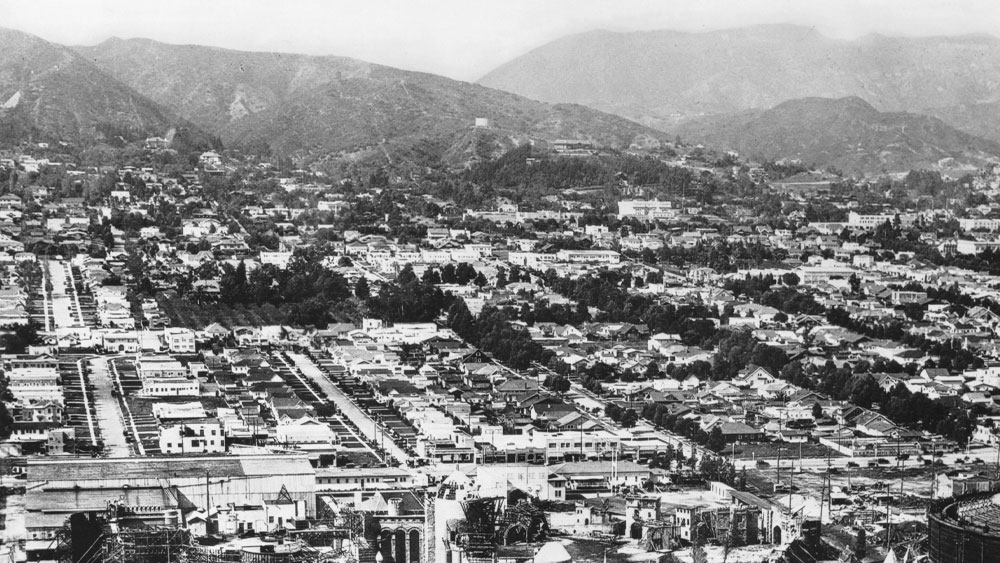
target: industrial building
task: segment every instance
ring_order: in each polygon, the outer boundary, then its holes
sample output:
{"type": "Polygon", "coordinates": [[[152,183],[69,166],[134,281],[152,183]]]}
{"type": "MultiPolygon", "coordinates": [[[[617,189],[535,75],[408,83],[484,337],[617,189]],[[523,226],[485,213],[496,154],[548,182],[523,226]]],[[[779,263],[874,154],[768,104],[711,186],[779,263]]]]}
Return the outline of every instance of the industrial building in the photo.
{"type": "Polygon", "coordinates": [[[30,459],[27,466],[26,519],[29,557],[35,560],[46,560],[52,557],[58,537],[72,515],[92,515],[105,513],[111,504],[162,523],[174,522],[186,526],[189,519],[202,518],[207,512],[209,520],[250,505],[266,507],[271,504],[292,502],[296,513],[309,517],[315,514],[315,471],[306,456],[298,454],[280,455],[253,455],[158,457],[146,458],[30,459]]]}
{"type": "Polygon", "coordinates": [[[927,541],[929,560],[933,563],[988,563],[996,561],[1000,550],[1000,495],[992,493],[985,493],[940,500],[931,505],[928,511],[928,537],[927,541]]]}

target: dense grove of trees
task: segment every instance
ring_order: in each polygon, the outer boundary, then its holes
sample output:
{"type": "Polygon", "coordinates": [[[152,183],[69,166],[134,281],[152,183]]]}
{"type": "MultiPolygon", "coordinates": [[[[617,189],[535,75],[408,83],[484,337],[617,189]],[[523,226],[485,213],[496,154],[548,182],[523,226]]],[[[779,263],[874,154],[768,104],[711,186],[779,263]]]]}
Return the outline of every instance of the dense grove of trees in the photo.
{"type": "Polygon", "coordinates": [[[796,275],[789,273],[781,279],[786,286],[774,287],[776,282],[772,275],[751,277],[747,276],[744,280],[731,280],[726,282],[724,287],[733,292],[736,297],[744,295],[763,305],[769,306],[791,315],[803,314],[820,315],[825,313],[825,307],[816,302],[812,296],[795,288],[799,281],[796,275]]]}
{"type": "Polygon", "coordinates": [[[220,301],[231,304],[253,304],[270,303],[277,306],[283,306],[287,315],[286,320],[289,324],[325,327],[331,319],[331,312],[352,294],[347,281],[339,274],[323,267],[319,259],[308,252],[297,251],[284,270],[268,264],[259,266],[248,275],[245,266],[241,261],[236,267],[227,264],[223,266],[220,277],[220,301]]]}
{"type": "Polygon", "coordinates": [[[553,158],[534,149],[530,144],[524,144],[509,151],[497,159],[480,161],[467,172],[464,179],[477,185],[500,188],[544,189],[549,191],[584,186],[611,186],[623,181],[633,185],[659,185],[679,191],[691,186],[696,178],[690,170],[665,164],[662,160],[651,157],[637,157],[632,155],[564,158],[553,158]]]}
{"type": "Polygon", "coordinates": [[[624,428],[632,428],[638,421],[638,414],[633,408],[624,408],[614,403],[610,403],[605,408],[605,413],[610,419],[619,424],[624,428]]]}
{"type": "Polygon", "coordinates": [[[527,331],[509,323],[511,318],[506,311],[491,307],[486,307],[477,318],[473,316],[463,300],[455,299],[447,312],[446,325],[463,338],[489,353],[498,361],[516,369],[528,369],[534,361],[543,364],[548,363],[553,354],[532,340],[527,331]]]}
{"type": "Polygon", "coordinates": [[[370,313],[379,318],[391,323],[398,322],[431,322],[438,318],[446,308],[450,306],[453,300],[451,296],[444,293],[427,280],[421,280],[416,277],[411,266],[407,265],[398,275],[394,284],[383,284],[377,295],[370,297],[367,302],[370,313]]]}
{"type": "MultiPolygon", "coordinates": [[[[932,399],[921,393],[913,394],[902,383],[885,393],[871,373],[898,373],[907,368],[895,362],[880,360],[873,364],[861,361],[851,369],[845,367],[837,368],[831,361],[819,368],[806,368],[798,361],[788,362],[777,374],[783,379],[804,388],[815,390],[836,400],[845,400],[864,408],[878,407],[880,412],[897,424],[912,428],[930,431],[964,444],[970,438],[974,425],[969,412],[963,407],[954,407],[939,399],[932,399]]],[[[914,364],[907,369],[912,373],[918,369],[914,364]]]]}
{"type": "MultiPolygon", "coordinates": [[[[4,353],[9,354],[23,354],[27,352],[28,346],[38,344],[41,339],[38,332],[39,326],[36,322],[30,320],[27,324],[15,326],[12,331],[4,335],[4,353]]],[[[8,386],[9,382],[6,376],[0,373],[0,440],[8,439],[13,430],[13,417],[6,404],[14,402],[14,398],[8,386]]]]}
{"type": "Polygon", "coordinates": [[[713,358],[712,371],[713,379],[732,379],[742,369],[751,364],[757,365],[767,369],[772,373],[777,374],[788,361],[788,356],[783,350],[760,342],[753,338],[749,332],[743,331],[725,331],[722,338],[718,341],[716,351],[713,358]]]}
{"type": "Polygon", "coordinates": [[[5,440],[10,437],[13,429],[13,417],[7,406],[6,402],[13,402],[14,398],[8,387],[8,379],[4,376],[0,374],[0,440],[5,440]]]}
{"type": "Polygon", "coordinates": [[[629,294],[627,290],[636,282],[631,276],[613,272],[601,272],[595,276],[582,277],[577,279],[561,278],[546,272],[546,285],[553,290],[582,304],[577,311],[580,317],[591,316],[582,312],[582,307],[594,307],[601,310],[593,320],[600,322],[616,322],[645,323],[653,334],[661,332],[680,334],[683,341],[689,345],[699,345],[716,335],[715,323],[710,319],[719,317],[714,309],[700,305],[688,305],[660,304],[655,297],[629,294]]]}
{"type": "Polygon", "coordinates": [[[725,240],[714,240],[710,241],[701,241],[692,247],[673,246],[665,245],[657,251],[644,251],[641,255],[645,262],[663,264],[680,268],[702,266],[709,267],[721,273],[736,272],[739,266],[753,266],[768,261],[782,260],[788,257],[787,251],[756,243],[731,243],[725,240]]]}

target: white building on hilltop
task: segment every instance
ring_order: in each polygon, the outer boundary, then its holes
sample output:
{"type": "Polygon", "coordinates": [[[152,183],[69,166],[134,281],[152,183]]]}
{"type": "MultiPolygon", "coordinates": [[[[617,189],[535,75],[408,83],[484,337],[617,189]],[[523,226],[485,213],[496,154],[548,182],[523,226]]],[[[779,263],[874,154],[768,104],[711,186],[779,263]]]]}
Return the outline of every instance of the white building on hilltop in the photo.
{"type": "Polygon", "coordinates": [[[672,202],[668,201],[650,200],[623,200],[618,203],[619,208],[618,219],[635,218],[642,220],[649,220],[673,218],[677,215],[677,210],[673,208],[672,202]]]}

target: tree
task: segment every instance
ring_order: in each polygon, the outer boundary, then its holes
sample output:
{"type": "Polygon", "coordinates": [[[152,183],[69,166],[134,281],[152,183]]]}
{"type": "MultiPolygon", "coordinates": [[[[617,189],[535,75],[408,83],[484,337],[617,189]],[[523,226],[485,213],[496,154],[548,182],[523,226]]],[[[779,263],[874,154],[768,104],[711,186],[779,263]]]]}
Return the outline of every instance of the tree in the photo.
{"type": "Polygon", "coordinates": [[[317,406],[315,410],[317,416],[322,417],[328,417],[335,416],[339,412],[336,406],[332,403],[325,403],[317,406]]]}
{"type": "Polygon", "coordinates": [[[782,281],[785,285],[790,286],[796,286],[799,284],[800,280],[799,276],[793,272],[789,272],[782,275],[782,281]]]}
{"type": "Polygon", "coordinates": [[[616,404],[612,403],[605,406],[605,415],[613,421],[617,422],[621,420],[622,412],[622,408],[616,404]]]}
{"type": "Polygon", "coordinates": [[[570,390],[571,384],[569,380],[562,376],[558,375],[548,375],[544,381],[544,386],[556,392],[564,393],[570,390]]]}
{"type": "Polygon", "coordinates": [[[638,416],[637,412],[633,409],[629,408],[624,411],[621,415],[619,422],[623,428],[633,428],[638,421],[638,416]]]}
{"type": "Polygon", "coordinates": [[[469,263],[463,262],[457,266],[455,273],[455,283],[462,285],[466,285],[475,279],[477,272],[469,263]]]}
{"type": "Polygon", "coordinates": [[[813,404],[812,410],[812,414],[813,418],[818,420],[823,417],[823,412],[822,407],[819,402],[813,404]]]}
{"type": "Polygon", "coordinates": [[[8,381],[4,376],[0,375],[0,440],[5,440],[11,435],[13,427],[13,416],[9,411],[6,402],[13,402],[13,397],[8,388],[8,381]]]}
{"type": "Polygon", "coordinates": [[[365,276],[361,276],[358,280],[355,285],[354,292],[355,296],[360,299],[368,299],[370,296],[370,290],[368,282],[365,276]]]}
{"type": "Polygon", "coordinates": [[[426,284],[435,285],[442,283],[441,277],[437,270],[433,268],[427,268],[424,272],[421,278],[421,281],[426,284]]]}
{"type": "Polygon", "coordinates": [[[662,376],[660,369],[656,362],[650,362],[647,366],[645,372],[645,378],[649,380],[658,379],[662,376]]]}
{"type": "Polygon", "coordinates": [[[849,279],[849,284],[852,294],[860,294],[861,286],[861,280],[857,275],[852,273],[849,279]]]}
{"type": "Polygon", "coordinates": [[[40,343],[40,337],[38,332],[40,325],[32,319],[26,324],[20,324],[15,326],[14,331],[6,336],[5,345],[5,352],[8,354],[24,354],[29,346],[40,343]]]}
{"type": "Polygon", "coordinates": [[[417,282],[417,279],[415,273],[411,264],[406,264],[400,271],[397,276],[396,281],[400,285],[406,285],[417,282]]]}
{"type": "Polygon", "coordinates": [[[456,270],[455,266],[451,262],[442,267],[441,272],[441,279],[442,283],[447,284],[452,284],[457,283],[456,270]]]}
{"type": "Polygon", "coordinates": [[[447,317],[447,326],[453,330],[461,337],[472,342],[477,342],[479,338],[476,322],[463,299],[456,299],[448,310],[447,317]]]}
{"type": "Polygon", "coordinates": [[[855,555],[860,558],[862,558],[866,555],[867,547],[867,541],[866,532],[863,527],[859,527],[855,543],[855,555]]]}
{"type": "Polygon", "coordinates": [[[882,390],[877,381],[869,375],[864,375],[857,378],[851,383],[850,402],[862,408],[871,408],[874,403],[879,403],[882,399],[882,390]]]}
{"type": "Polygon", "coordinates": [[[716,452],[720,452],[726,446],[725,440],[720,428],[717,425],[709,434],[707,445],[708,448],[716,452]]]}

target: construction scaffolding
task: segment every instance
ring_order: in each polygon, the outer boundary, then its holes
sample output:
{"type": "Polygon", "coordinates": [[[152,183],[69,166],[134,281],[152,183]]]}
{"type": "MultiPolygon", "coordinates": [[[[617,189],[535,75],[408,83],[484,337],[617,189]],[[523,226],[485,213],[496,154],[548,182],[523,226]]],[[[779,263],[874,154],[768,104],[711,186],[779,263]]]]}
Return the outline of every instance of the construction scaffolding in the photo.
{"type": "Polygon", "coordinates": [[[537,505],[529,500],[524,500],[513,506],[508,506],[503,512],[499,520],[496,532],[496,543],[503,546],[524,542],[533,543],[541,541],[547,537],[549,528],[544,511],[537,505]]]}
{"type": "Polygon", "coordinates": [[[71,517],[56,537],[56,550],[60,563],[325,563],[342,562],[350,559],[349,547],[355,539],[363,541],[360,535],[362,523],[361,514],[351,511],[321,522],[310,522],[314,527],[288,531],[275,543],[267,542],[251,547],[214,548],[198,545],[189,531],[176,525],[151,525],[144,523],[137,524],[134,511],[116,504],[103,513],[92,513],[71,517]],[[133,525],[122,525],[130,521],[133,525]]]}
{"type": "Polygon", "coordinates": [[[496,561],[497,545],[495,537],[500,516],[500,510],[505,501],[501,496],[468,500],[461,503],[465,519],[460,525],[455,536],[455,545],[464,552],[470,563],[490,563],[496,561]]]}
{"type": "Polygon", "coordinates": [[[172,563],[179,560],[193,548],[193,539],[188,531],[174,527],[157,527],[138,529],[124,529],[112,530],[109,525],[101,551],[95,550],[95,555],[100,554],[101,558],[94,561],[114,563],[172,563]]]}
{"type": "Polygon", "coordinates": [[[676,538],[678,534],[678,527],[672,521],[641,521],[644,533],[640,545],[647,552],[666,550],[675,548],[677,544],[676,538]]]}
{"type": "Polygon", "coordinates": [[[761,510],[753,507],[730,508],[699,511],[692,526],[694,542],[700,544],[714,544],[734,547],[759,544],[760,540],[759,522],[761,510]]]}

